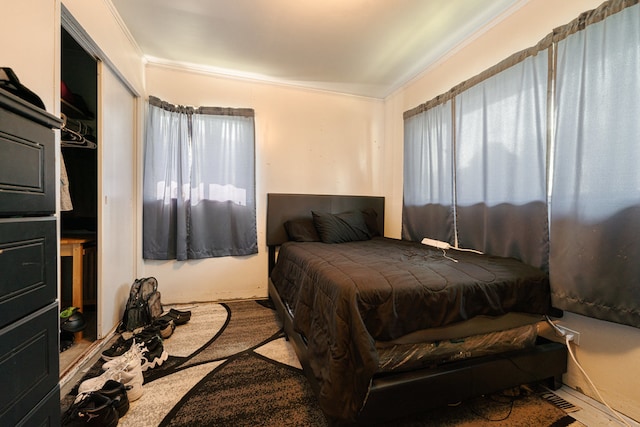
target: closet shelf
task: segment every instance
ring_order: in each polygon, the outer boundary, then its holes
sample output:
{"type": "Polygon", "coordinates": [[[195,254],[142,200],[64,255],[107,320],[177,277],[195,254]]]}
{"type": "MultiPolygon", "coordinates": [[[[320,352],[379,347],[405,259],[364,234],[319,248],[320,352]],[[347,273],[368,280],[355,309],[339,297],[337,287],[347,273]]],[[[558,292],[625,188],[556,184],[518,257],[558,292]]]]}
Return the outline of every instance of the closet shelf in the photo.
{"type": "Polygon", "coordinates": [[[84,120],[88,121],[90,120],[94,120],[95,118],[92,112],[85,107],[83,109],[61,98],[61,108],[62,112],[66,114],[70,117],[80,120],[84,120]]]}

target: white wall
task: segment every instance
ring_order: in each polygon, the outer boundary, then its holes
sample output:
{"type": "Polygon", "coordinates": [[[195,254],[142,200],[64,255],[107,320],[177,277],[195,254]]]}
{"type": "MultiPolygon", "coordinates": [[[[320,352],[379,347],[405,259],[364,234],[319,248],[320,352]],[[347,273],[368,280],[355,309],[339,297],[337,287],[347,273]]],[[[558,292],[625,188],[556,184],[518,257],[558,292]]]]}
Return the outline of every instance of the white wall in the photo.
{"type": "Polygon", "coordinates": [[[146,72],[147,93],[174,104],[201,106],[247,107],[255,109],[258,255],[243,257],[227,257],[179,262],[175,261],[145,261],[141,275],[157,277],[162,293],[163,302],[182,302],[224,300],[267,296],[267,252],[265,236],[266,216],[266,193],[271,192],[383,195],[384,185],[383,165],[384,148],[383,141],[384,103],[378,100],[234,79],[185,70],[177,70],[155,65],[148,65],[146,72]]]}
{"type": "Polygon", "coordinates": [[[144,67],[141,53],[137,45],[115,12],[110,0],[62,0],[61,2],[69,11],[75,20],[79,22],[89,36],[106,56],[101,60],[106,60],[115,67],[113,71],[123,78],[135,94],[144,94],[144,67]]]}
{"type": "Polygon", "coordinates": [[[43,101],[48,112],[55,115],[59,113],[60,70],[59,65],[60,39],[59,1],[51,0],[22,0],[3,3],[0,18],[0,66],[13,68],[21,83],[37,94],[43,101]]]}
{"type": "MultiPolygon", "coordinates": [[[[401,230],[403,147],[403,128],[402,113],[427,101],[506,58],[513,53],[534,45],[554,28],[570,22],[582,12],[600,6],[602,0],[565,0],[561,2],[550,0],[530,0],[496,25],[466,45],[451,53],[439,63],[429,69],[385,100],[385,148],[390,162],[387,173],[390,178],[385,189],[387,200],[387,220],[393,220],[393,232],[388,234],[399,238],[401,230]]],[[[581,332],[581,345],[575,348],[577,357],[603,396],[614,408],[635,419],[640,421],[640,393],[637,389],[640,379],[640,333],[638,329],[592,319],[567,312],[562,322],[568,327],[581,332]]],[[[566,384],[592,397],[596,396],[573,362],[568,363],[568,372],[563,379],[566,384]]]]}

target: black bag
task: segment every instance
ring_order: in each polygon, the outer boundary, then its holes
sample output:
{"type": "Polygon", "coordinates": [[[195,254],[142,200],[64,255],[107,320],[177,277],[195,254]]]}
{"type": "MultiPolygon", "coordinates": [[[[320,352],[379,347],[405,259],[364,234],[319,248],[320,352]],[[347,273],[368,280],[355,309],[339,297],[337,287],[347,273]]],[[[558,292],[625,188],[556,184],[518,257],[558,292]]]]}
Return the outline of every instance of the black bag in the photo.
{"type": "Polygon", "coordinates": [[[131,287],[121,324],[119,328],[120,331],[131,331],[148,325],[162,314],[161,294],[157,289],[158,283],[154,277],[149,277],[135,280],[131,287]]]}
{"type": "Polygon", "coordinates": [[[0,67],[0,88],[1,88],[15,95],[40,108],[45,110],[45,106],[40,97],[30,90],[25,86],[21,84],[15,72],[10,67],[0,67]]]}

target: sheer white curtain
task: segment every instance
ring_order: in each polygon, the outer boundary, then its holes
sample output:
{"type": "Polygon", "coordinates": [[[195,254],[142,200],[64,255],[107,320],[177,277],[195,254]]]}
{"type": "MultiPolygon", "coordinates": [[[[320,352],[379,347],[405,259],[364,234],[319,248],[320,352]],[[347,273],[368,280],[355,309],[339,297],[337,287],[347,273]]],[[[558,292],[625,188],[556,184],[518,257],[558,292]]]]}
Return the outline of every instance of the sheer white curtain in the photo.
{"type": "Polygon", "coordinates": [[[538,267],[547,267],[548,239],[546,176],[547,131],[546,114],[547,94],[548,54],[546,50],[527,58],[460,93],[455,100],[456,158],[456,204],[458,243],[461,247],[472,248],[496,255],[515,257],[538,267]]]}
{"type": "Polygon", "coordinates": [[[419,241],[426,237],[449,242],[453,245],[454,229],[453,175],[453,154],[451,100],[406,119],[404,126],[405,141],[404,154],[404,187],[402,237],[406,240],[419,241]]]}
{"type": "Polygon", "coordinates": [[[553,302],[557,307],[594,317],[640,327],[640,119],[640,5],[634,5],[591,25],[559,42],[557,58],[557,120],[551,200],[551,248],[550,271],[553,288],[553,302]]]}
{"type": "Polygon", "coordinates": [[[145,146],[143,233],[143,254],[145,259],[176,259],[181,260],[257,253],[257,240],[255,206],[255,159],[253,111],[248,109],[198,108],[175,106],[150,97],[145,146]]]}

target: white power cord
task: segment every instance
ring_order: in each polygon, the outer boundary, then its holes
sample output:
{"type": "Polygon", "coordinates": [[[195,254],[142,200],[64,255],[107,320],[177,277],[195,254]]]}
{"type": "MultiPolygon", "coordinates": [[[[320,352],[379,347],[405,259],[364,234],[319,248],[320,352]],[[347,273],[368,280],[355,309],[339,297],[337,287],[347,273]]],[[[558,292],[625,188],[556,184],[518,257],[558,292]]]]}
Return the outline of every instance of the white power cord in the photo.
{"type": "Polygon", "coordinates": [[[473,249],[462,248],[451,246],[448,242],[427,238],[426,237],[422,239],[421,243],[427,245],[437,248],[441,249],[443,253],[443,257],[457,263],[457,260],[447,255],[446,250],[452,249],[460,251],[464,251],[471,252],[479,254],[483,254],[484,253],[473,249]]]}
{"type": "Polygon", "coordinates": [[[612,414],[626,426],[631,427],[629,423],[624,420],[603,398],[597,388],[581,365],[577,360],[571,347],[570,342],[574,339],[574,335],[566,332],[560,329],[552,322],[548,316],[545,317],[548,323],[552,326],[556,333],[558,335],[565,338],[565,343],[571,357],[573,361],[587,380],[591,387],[595,392],[600,400],[600,402],[606,406],[612,414]]]}
{"type": "Polygon", "coordinates": [[[447,242],[442,241],[434,239],[426,238],[426,237],[422,239],[421,243],[427,245],[435,247],[444,250],[452,249],[460,251],[464,251],[471,252],[479,254],[483,254],[483,252],[479,251],[473,249],[461,248],[454,246],[452,246],[447,242]]]}

